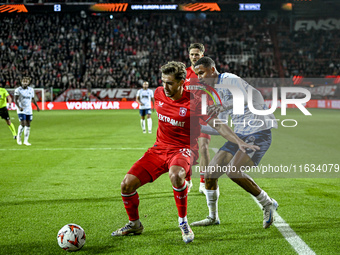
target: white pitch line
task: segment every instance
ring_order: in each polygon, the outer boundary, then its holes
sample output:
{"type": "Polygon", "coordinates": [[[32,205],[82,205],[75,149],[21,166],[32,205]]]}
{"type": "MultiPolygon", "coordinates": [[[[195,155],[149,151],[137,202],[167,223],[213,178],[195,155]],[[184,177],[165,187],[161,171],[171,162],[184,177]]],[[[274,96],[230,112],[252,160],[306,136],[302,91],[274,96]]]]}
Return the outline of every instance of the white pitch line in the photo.
{"type": "Polygon", "coordinates": [[[31,146],[28,148],[4,148],[0,149],[0,151],[24,151],[28,150],[45,151],[57,151],[72,150],[70,151],[77,150],[145,150],[148,148],[136,148],[138,147],[130,148],[35,148],[31,146]]]}
{"type": "MultiPolygon", "coordinates": [[[[316,253],[300,238],[283,218],[276,212],[275,211],[274,216],[275,220],[273,224],[280,232],[287,241],[294,249],[299,255],[316,255],[316,253]]],[[[263,209],[261,205],[254,196],[250,195],[253,199],[261,209],[263,209]]],[[[217,148],[211,148],[214,153],[217,153],[219,149],[217,148]]]]}
{"type": "MultiPolygon", "coordinates": [[[[283,218],[276,212],[274,214],[274,218],[275,220],[273,224],[280,232],[287,241],[294,249],[298,254],[303,255],[315,255],[316,253],[300,238],[283,218]]],[[[261,205],[254,196],[251,196],[261,209],[263,209],[261,205]]]]}

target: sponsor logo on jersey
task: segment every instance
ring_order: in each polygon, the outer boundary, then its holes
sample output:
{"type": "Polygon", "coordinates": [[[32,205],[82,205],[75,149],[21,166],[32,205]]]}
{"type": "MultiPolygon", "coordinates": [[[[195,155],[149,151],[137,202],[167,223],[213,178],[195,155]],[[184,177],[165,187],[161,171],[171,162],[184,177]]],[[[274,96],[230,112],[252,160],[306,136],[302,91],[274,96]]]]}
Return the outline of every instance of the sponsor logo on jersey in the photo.
{"type": "Polygon", "coordinates": [[[184,127],[185,123],[186,122],[183,122],[176,120],[164,115],[157,113],[158,119],[161,121],[169,123],[174,126],[184,127]]]}

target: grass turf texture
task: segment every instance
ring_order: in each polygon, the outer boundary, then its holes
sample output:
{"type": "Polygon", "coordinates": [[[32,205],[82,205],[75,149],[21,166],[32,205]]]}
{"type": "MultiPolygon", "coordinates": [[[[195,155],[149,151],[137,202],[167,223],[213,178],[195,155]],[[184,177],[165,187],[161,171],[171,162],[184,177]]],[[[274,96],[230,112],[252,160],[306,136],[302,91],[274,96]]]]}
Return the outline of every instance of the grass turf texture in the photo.
{"type": "MultiPolygon", "coordinates": [[[[140,197],[140,214],[145,230],[141,236],[111,237],[110,233],[128,222],[120,195],[120,182],[133,163],[154,143],[156,130],[156,114],[153,113],[154,127],[153,134],[143,134],[140,128],[138,111],[122,110],[119,111],[53,111],[35,112],[31,128],[31,147],[17,146],[4,122],[0,125],[1,141],[0,156],[1,160],[0,175],[0,221],[1,225],[0,254],[62,254],[67,253],[59,248],[56,238],[58,230],[67,223],[77,223],[85,229],[87,240],[85,245],[79,254],[161,254],[295,254],[294,250],[274,226],[266,230],[262,229],[262,212],[249,195],[228,179],[219,180],[221,195],[219,200],[220,226],[194,227],[195,239],[193,243],[186,244],[182,241],[180,231],[177,225],[177,213],[170,181],[165,174],[154,183],[146,185],[138,190],[140,197]]],[[[306,243],[318,254],[337,254],[340,249],[339,237],[340,233],[340,178],[274,178],[257,178],[256,182],[280,203],[279,214],[306,243]]],[[[273,144],[261,163],[274,165],[287,164],[306,164],[339,163],[340,147],[338,143],[340,111],[311,109],[312,116],[305,116],[298,110],[288,110],[286,118],[297,119],[299,125],[295,128],[281,128],[273,131],[273,144]]],[[[199,178],[193,178],[194,187],[188,197],[188,217],[190,222],[206,218],[208,211],[204,196],[198,193],[199,178]]],[[[18,121],[15,112],[11,112],[12,119],[17,129],[18,121]]],[[[212,147],[216,145],[213,139],[212,147]]]]}

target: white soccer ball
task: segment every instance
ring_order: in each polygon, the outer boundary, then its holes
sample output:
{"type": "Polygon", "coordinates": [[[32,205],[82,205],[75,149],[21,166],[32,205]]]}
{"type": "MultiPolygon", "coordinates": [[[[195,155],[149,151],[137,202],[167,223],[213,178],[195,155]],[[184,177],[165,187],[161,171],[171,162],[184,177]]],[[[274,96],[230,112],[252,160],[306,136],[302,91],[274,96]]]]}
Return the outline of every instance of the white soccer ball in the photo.
{"type": "Polygon", "coordinates": [[[82,227],[76,224],[71,223],[64,226],[59,230],[57,237],[58,243],[61,248],[68,251],[75,251],[79,250],[84,246],[86,239],[85,231],[84,231],[82,227]]]}

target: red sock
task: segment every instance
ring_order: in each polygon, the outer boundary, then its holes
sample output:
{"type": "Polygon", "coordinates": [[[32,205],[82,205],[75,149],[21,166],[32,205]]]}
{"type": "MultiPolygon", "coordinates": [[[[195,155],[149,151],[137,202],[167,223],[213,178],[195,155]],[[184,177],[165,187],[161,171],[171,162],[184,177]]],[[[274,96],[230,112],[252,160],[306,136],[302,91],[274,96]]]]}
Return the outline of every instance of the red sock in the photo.
{"type": "Polygon", "coordinates": [[[128,215],[130,221],[134,221],[139,219],[138,207],[139,205],[139,196],[136,190],[135,192],[134,192],[130,194],[121,194],[123,202],[124,202],[124,206],[128,215]]]}
{"type": "Polygon", "coordinates": [[[180,187],[173,187],[174,196],[177,209],[178,209],[178,213],[179,217],[184,218],[187,214],[187,185],[185,181],[184,184],[180,187]]]}
{"type": "Polygon", "coordinates": [[[200,172],[200,183],[205,183],[204,175],[205,173],[204,172],[200,172]]]}

